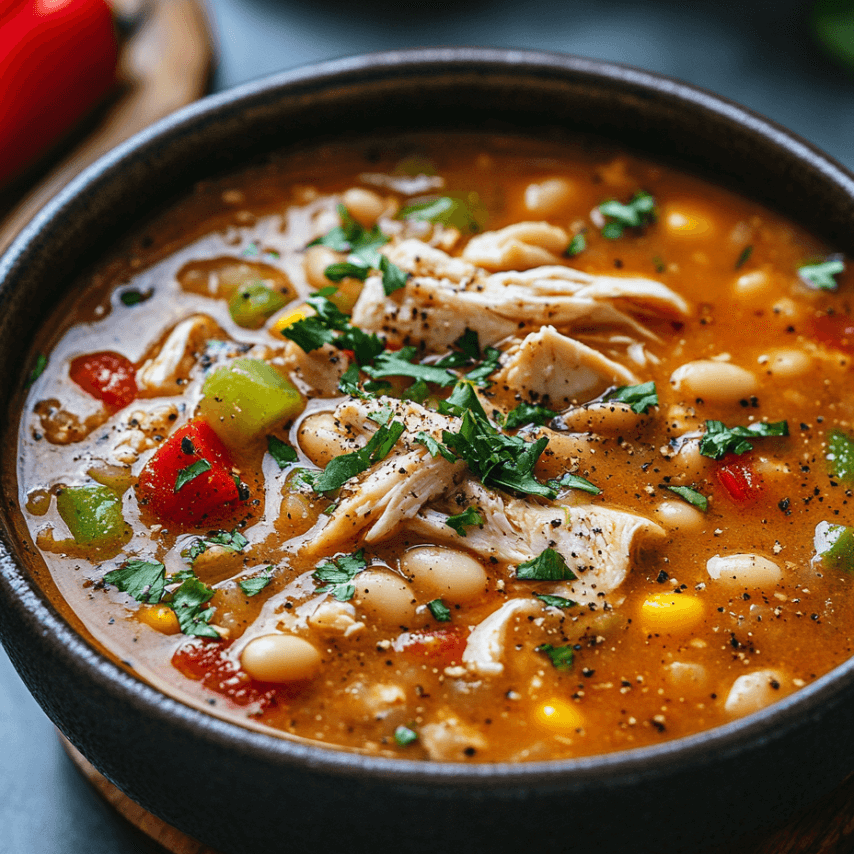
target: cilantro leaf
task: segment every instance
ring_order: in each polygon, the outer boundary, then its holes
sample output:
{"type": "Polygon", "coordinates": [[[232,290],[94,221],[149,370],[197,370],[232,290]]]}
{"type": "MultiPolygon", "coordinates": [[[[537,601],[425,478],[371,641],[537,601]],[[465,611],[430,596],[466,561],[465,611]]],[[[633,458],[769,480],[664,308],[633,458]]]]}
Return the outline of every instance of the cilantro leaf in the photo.
{"type": "Polygon", "coordinates": [[[502,487],[526,494],[534,494],[553,499],[557,493],[554,489],[539,482],[533,475],[533,468],[549,441],[545,436],[531,443],[519,438],[500,433],[485,418],[469,410],[464,413],[459,431],[455,433],[443,430],[443,440],[446,446],[460,458],[464,460],[484,485],[502,487]]]}
{"type": "Polygon", "coordinates": [[[394,737],[396,744],[402,747],[405,747],[418,740],[418,735],[416,731],[409,727],[402,725],[398,725],[394,732],[394,737]]]}
{"type": "Polygon", "coordinates": [[[367,470],[374,463],[385,458],[405,430],[404,424],[398,421],[393,421],[387,425],[380,426],[365,446],[357,451],[333,458],[327,465],[314,486],[315,491],[322,493],[333,491],[339,488],[349,479],[367,470]]]}
{"type": "Polygon", "coordinates": [[[178,471],[174,488],[175,494],[179,491],[188,483],[211,469],[211,464],[206,458],[200,458],[193,463],[178,471]]]}
{"type": "Polygon", "coordinates": [[[573,665],[574,655],[572,646],[565,646],[555,647],[547,642],[536,647],[536,651],[543,653],[549,657],[553,666],[559,670],[570,670],[573,665]]]}
{"type": "Polygon", "coordinates": [[[320,470],[305,468],[295,468],[288,481],[288,486],[291,491],[297,491],[304,488],[308,488],[314,491],[318,480],[322,474],[320,470]]]}
{"type": "Polygon", "coordinates": [[[352,242],[357,240],[362,228],[352,217],[347,209],[343,204],[339,204],[337,209],[342,224],[332,229],[326,234],[310,242],[307,246],[322,245],[339,252],[346,252],[350,250],[352,242]]]}
{"type": "Polygon", "coordinates": [[[384,293],[388,296],[397,290],[403,288],[406,284],[409,274],[405,272],[386,257],[382,255],[379,260],[379,269],[382,275],[382,282],[384,293]]]}
{"type": "Polygon", "coordinates": [[[337,600],[344,602],[349,601],[355,593],[354,579],[358,573],[365,569],[367,565],[364,559],[364,549],[360,550],[352,554],[342,554],[318,565],[311,576],[322,585],[315,590],[319,593],[328,592],[337,600]]]}
{"type": "Polygon", "coordinates": [[[598,211],[610,220],[602,229],[602,235],[607,239],[616,239],[622,236],[626,227],[639,228],[656,220],[655,199],[645,191],[638,191],[627,204],[623,204],[616,200],[609,200],[599,205],[598,211]]]}
{"type": "Polygon", "coordinates": [[[345,278],[355,278],[363,281],[367,278],[370,268],[362,263],[348,261],[333,264],[326,267],[324,271],[325,277],[331,281],[337,283],[341,282],[345,278]]]}
{"type": "Polygon", "coordinates": [[[550,581],[575,580],[577,577],[572,570],[568,567],[564,558],[560,553],[548,547],[536,557],[517,566],[516,577],[523,580],[550,581]]]}
{"type": "Polygon", "coordinates": [[[677,495],[691,505],[697,508],[703,512],[706,512],[708,508],[708,499],[698,491],[690,487],[682,486],[678,486],[664,485],[665,488],[677,495]]]}
{"type": "Polygon", "coordinates": [[[466,381],[459,381],[455,386],[450,396],[446,399],[438,402],[438,411],[443,414],[462,417],[468,411],[472,411],[484,419],[488,418],[479,400],[472,384],[466,381]]]}
{"type": "Polygon", "coordinates": [[[453,345],[471,361],[476,361],[481,359],[478,333],[470,328],[466,328],[465,333],[453,342],[453,345]]]}
{"type": "Polygon", "coordinates": [[[403,207],[397,215],[399,219],[437,223],[454,227],[461,231],[475,232],[480,230],[481,226],[479,219],[479,197],[473,193],[469,193],[467,201],[462,198],[447,196],[441,196],[418,201],[403,207]]]}
{"type": "Polygon", "coordinates": [[[573,236],[564,253],[569,257],[573,257],[579,254],[587,248],[586,236],[582,231],[573,236]]]}
{"type": "Polygon", "coordinates": [[[439,622],[451,622],[451,614],[450,609],[441,601],[443,600],[437,598],[427,603],[427,606],[435,620],[439,622]]]}
{"type": "Polygon", "coordinates": [[[450,516],[446,519],[446,525],[452,528],[458,534],[464,537],[466,536],[465,528],[484,524],[484,520],[474,507],[470,506],[462,513],[450,516]]]}
{"type": "Polygon", "coordinates": [[[251,577],[243,580],[239,582],[239,586],[243,593],[249,597],[255,596],[259,593],[271,582],[272,578],[269,574],[273,567],[270,565],[265,568],[264,574],[251,577]]]}
{"type": "Polygon", "coordinates": [[[560,596],[546,594],[534,593],[534,597],[540,600],[547,606],[563,609],[568,609],[573,607],[577,607],[578,603],[560,596]]]}
{"type": "Polygon", "coordinates": [[[854,483],[854,439],[842,431],[834,429],[827,434],[827,450],[825,458],[828,464],[828,471],[830,475],[846,483],[854,483]]]}
{"type": "Polygon", "coordinates": [[[402,392],[401,399],[413,401],[417,403],[423,403],[429,395],[430,391],[427,383],[423,380],[418,380],[402,392]]]}
{"type": "Polygon", "coordinates": [[[738,258],[735,264],[735,269],[738,270],[748,261],[752,254],[754,249],[753,245],[748,245],[743,249],[738,258]]]}
{"type": "Polygon", "coordinates": [[[450,462],[454,462],[458,459],[449,449],[439,442],[432,436],[424,431],[418,431],[413,441],[418,444],[423,444],[434,458],[440,455],[450,462]]]}
{"type": "Polygon", "coordinates": [[[400,376],[409,377],[416,381],[420,380],[435,383],[441,386],[450,386],[456,382],[457,377],[442,367],[412,363],[418,351],[413,345],[396,351],[385,351],[378,354],[375,359],[373,365],[366,365],[362,368],[368,375],[375,379],[400,376]]]}
{"type": "Polygon", "coordinates": [[[844,272],[845,266],[840,257],[833,257],[819,264],[804,265],[798,268],[798,276],[809,288],[823,290],[837,290],[838,284],[835,277],[844,272]]]}
{"type": "Polygon", "coordinates": [[[658,405],[659,401],[655,384],[652,380],[639,385],[619,387],[607,393],[603,399],[607,401],[612,400],[629,404],[633,412],[637,414],[646,414],[650,406],[658,405]]]}
{"type": "Polygon", "coordinates": [[[47,356],[43,353],[38,353],[35,364],[25,384],[25,388],[29,389],[43,373],[48,363],[47,356]]]}
{"type": "Polygon", "coordinates": [[[699,449],[701,455],[715,459],[720,459],[728,453],[740,455],[752,450],[753,446],[750,440],[767,437],[789,436],[787,421],[771,422],[755,422],[747,427],[739,426],[728,428],[722,422],[714,420],[706,420],[706,432],[700,440],[699,449]]]}
{"type": "Polygon", "coordinates": [[[388,404],[384,404],[377,410],[367,415],[368,419],[382,426],[386,426],[393,416],[393,412],[392,407],[388,404]]]}
{"type": "Polygon", "coordinates": [[[364,399],[370,396],[360,387],[359,382],[360,372],[358,364],[352,362],[341,376],[338,383],[338,390],[345,394],[355,397],[364,399]]]}
{"type": "Polygon", "coordinates": [[[292,447],[276,437],[268,434],[267,439],[267,447],[268,451],[281,470],[288,466],[288,465],[297,461],[298,457],[296,450],[292,447]]]}
{"type": "Polygon", "coordinates": [[[557,417],[558,413],[540,405],[534,405],[523,401],[517,407],[507,414],[503,425],[504,429],[512,429],[529,424],[533,424],[538,426],[542,426],[552,419],[557,417]]]}
{"type": "Polygon", "coordinates": [[[601,489],[583,477],[567,472],[559,478],[548,481],[549,485],[557,489],[564,487],[580,490],[596,496],[601,493],[601,489]]]}
{"type": "Polygon", "coordinates": [[[130,307],[137,305],[150,299],[153,294],[153,288],[143,292],[136,289],[128,289],[119,294],[119,299],[125,306],[130,307]]]}
{"type": "Polygon", "coordinates": [[[203,609],[203,605],[209,601],[214,595],[214,590],[206,585],[197,578],[193,577],[185,580],[172,596],[170,606],[175,612],[182,632],[187,635],[204,637],[219,638],[219,633],[213,628],[208,625],[214,614],[214,608],[203,609]]]}
{"type": "Polygon", "coordinates": [[[484,358],[482,363],[464,375],[464,379],[483,387],[488,386],[492,383],[486,379],[499,367],[499,359],[501,355],[501,351],[492,347],[488,347],[484,352],[484,358]]]}
{"type": "Polygon", "coordinates": [[[181,555],[192,562],[212,545],[217,545],[234,552],[240,552],[247,546],[250,541],[236,529],[231,532],[222,530],[209,532],[204,538],[199,538],[194,541],[190,548],[182,551],[181,555]]]}
{"type": "Polygon", "coordinates": [[[107,573],[104,577],[105,582],[116,586],[119,590],[128,594],[136,601],[151,604],[156,604],[160,602],[164,594],[166,573],[164,564],[139,560],[128,560],[124,567],[107,573]]]}

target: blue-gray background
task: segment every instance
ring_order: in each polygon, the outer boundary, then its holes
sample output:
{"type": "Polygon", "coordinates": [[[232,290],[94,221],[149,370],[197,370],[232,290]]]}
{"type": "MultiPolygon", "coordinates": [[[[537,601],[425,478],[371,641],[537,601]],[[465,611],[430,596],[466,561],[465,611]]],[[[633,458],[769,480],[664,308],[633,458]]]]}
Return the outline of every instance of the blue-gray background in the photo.
{"type": "MultiPolygon", "coordinates": [[[[828,61],[813,41],[809,25],[810,3],[793,0],[631,0],[536,2],[529,0],[420,0],[210,0],[212,21],[219,50],[219,67],[213,80],[216,91],[273,72],[321,60],[379,50],[426,45],[470,45],[529,48],[565,52],[624,63],[660,72],[717,92],[758,111],[799,133],[854,169],[854,74],[828,61]]],[[[161,850],[123,823],[78,776],[59,747],[52,726],[28,693],[0,650],[0,854],[144,854],[161,850]]]]}

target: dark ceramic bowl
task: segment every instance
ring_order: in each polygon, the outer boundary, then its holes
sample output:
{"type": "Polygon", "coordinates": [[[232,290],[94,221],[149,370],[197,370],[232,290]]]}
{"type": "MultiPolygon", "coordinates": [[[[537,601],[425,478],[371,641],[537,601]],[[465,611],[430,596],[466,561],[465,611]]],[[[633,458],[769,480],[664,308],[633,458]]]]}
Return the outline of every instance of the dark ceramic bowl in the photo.
{"type": "MultiPolygon", "coordinates": [[[[267,736],[209,717],[135,680],[93,649],[49,604],[27,562],[28,538],[16,520],[16,494],[10,464],[2,484],[3,517],[0,521],[0,635],[27,685],[60,729],[100,771],[149,811],[223,852],[317,851],[330,852],[534,851],[697,852],[780,822],[840,782],[854,767],[854,660],[759,714],[693,737],[637,750],[583,759],[514,765],[441,764],[374,758],[267,736]]],[[[69,281],[143,214],[202,176],[233,169],[264,151],[327,136],[334,127],[352,133],[419,128],[490,128],[545,134],[560,130],[590,132],[700,172],[780,210],[841,251],[854,255],[854,176],[795,136],[744,109],[695,88],[641,71],[559,55],[467,49],[432,49],[383,54],[335,62],[278,76],[197,103],[134,138],[82,174],[28,226],[0,262],[0,411],[10,413],[21,398],[27,343],[69,281]]],[[[6,416],[6,459],[15,458],[14,420],[6,416]]]]}

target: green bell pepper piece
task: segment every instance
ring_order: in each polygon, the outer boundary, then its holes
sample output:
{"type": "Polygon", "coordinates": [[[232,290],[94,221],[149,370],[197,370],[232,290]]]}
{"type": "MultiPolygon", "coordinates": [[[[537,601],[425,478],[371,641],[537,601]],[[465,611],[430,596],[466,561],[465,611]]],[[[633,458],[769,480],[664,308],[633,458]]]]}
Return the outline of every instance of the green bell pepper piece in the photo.
{"type": "Polygon", "coordinates": [[[264,361],[248,358],[237,358],[218,368],[207,377],[203,385],[203,397],[200,403],[200,415],[214,430],[226,445],[232,448],[244,446],[301,412],[304,404],[301,394],[286,378],[264,361]]]}
{"type": "Polygon", "coordinates": [[[57,509],[75,541],[80,545],[104,548],[119,545],[129,540],[131,532],[122,514],[122,500],[114,491],[105,486],[93,484],[77,487],[64,487],[57,495],[57,509]]]}
{"type": "Polygon", "coordinates": [[[826,522],[820,522],[816,528],[814,539],[816,554],[827,568],[837,568],[849,572],[854,572],[854,528],[826,522]]]}
{"type": "Polygon", "coordinates": [[[828,450],[826,458],[828,463],[829,474],[842,482],[849,483],[854,482],[854,440],[845,433],[838,430],[831,430],[828,435],[828,450]]]}
{"type": "Polygon", "coordinates": [[[237,289],[229,300],[229,311],[236,324],[243,328],[252,329],[261,328],[269,317],[286,305],[287,301],[283,295],[260,281],[254,281],[246,284],[237,289]]]}

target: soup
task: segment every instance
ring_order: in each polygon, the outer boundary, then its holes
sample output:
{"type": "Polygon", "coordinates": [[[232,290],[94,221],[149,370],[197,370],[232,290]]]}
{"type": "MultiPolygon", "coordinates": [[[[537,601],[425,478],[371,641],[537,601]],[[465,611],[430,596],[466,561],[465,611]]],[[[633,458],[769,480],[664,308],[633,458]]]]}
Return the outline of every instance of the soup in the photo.
{"type": "Polygon", "coordinates": [[[185,701],[248,726],[370,753],[442,761],[527,761],[602,753],[688,735],[758,710],[813,680],[851,655],[850,574],[854,569],[854,532],[847,526],[854,451],[846,386],[854,340],[845,263],[796,227],[757,205],[698,179],[599,145],[496,137],[421,135],[290,153],[201,186],[117,249],[58,307],[45,331],[20,425],[18,481],[25,520],[66,609],[95,643],[142,678],[185,701]]]}

